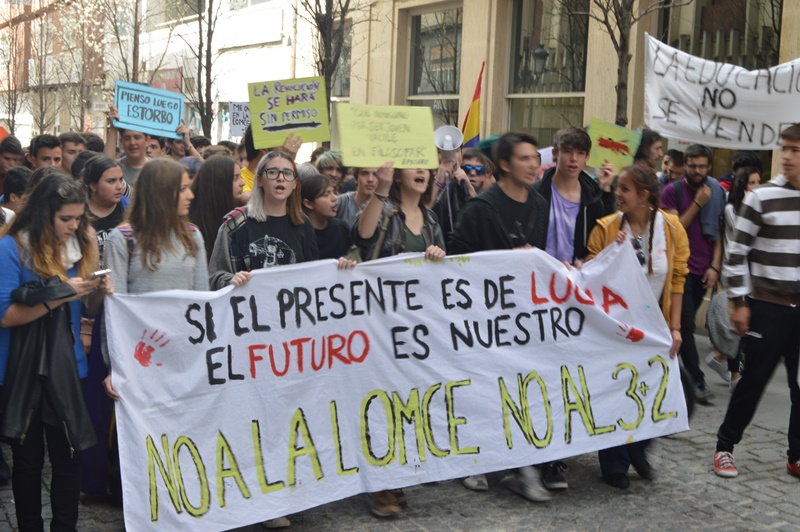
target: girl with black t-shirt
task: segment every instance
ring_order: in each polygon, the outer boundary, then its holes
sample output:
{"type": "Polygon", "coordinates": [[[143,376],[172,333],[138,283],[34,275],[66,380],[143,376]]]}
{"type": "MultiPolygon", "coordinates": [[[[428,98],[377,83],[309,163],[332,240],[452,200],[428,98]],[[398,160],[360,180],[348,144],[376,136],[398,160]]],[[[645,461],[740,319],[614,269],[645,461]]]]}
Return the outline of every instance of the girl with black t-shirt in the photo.
{"type": "MultiPolygon", "coordinates": [[[[98,444],[82,452],[81,463],[81,491],[88,500],[109,500],[117,505],[121,504],[121,483],[118,456],[114,445],[109,446],[109,440],[115,440],[115,432],[112,428],[113,402],[106,394],[103,387],[103,379],[109,374],[101,352],[102,314],[94,319],[81,317],[81,338],[88,353],[88,372],[85,389],[87,408],[97,435],[98,444]]],[[[109,233],[123,221],[129,198],[123,195],[125,188],[122,169],[115,160],[104,155],[96,155],[87,161],[80,176],[84,184],[88,198],[88,219],[96,232],[99,249],[99,264],[104,268],[104,249],[109,233]]]]}
{"type": "Polygon", "coordinates": [[[320,259],[332,258],[337,259],[346,255],[352,243],[350,235],[350,229],[346,223],[336,217],[337,211],[337,197],[333,186],[329,178],[320,174],[313,174],[301,177],[302,209],[314,227],[320,259]]]}
{"type": "Polygon", "coordinates": [[[130,199],[124,196],[125,184],[121,167],[115,160],[103,155],[97,155],[87,162],[82,172],[81,176],[87,191],[89,216],[90,222],[96,231],[100,252],[101,266],[103,262],[103,249],[109,233],[123,221],[125,209],[130,199]]]}
{"type": "Polygon", "coordinates": [[[209,261],[210,285],[212,289],[220,289],[231,284],[239,286],[249,281],[251,270],[318,260],[318,249],[312,226],[308,219],[301,211],[300,193],[295,164],[288,154],[281,152],[271,152],[263,157],[256,169],[253,192],[246,206],[231,211],[225,218],[218,232],[212,254],[209,261]]]}

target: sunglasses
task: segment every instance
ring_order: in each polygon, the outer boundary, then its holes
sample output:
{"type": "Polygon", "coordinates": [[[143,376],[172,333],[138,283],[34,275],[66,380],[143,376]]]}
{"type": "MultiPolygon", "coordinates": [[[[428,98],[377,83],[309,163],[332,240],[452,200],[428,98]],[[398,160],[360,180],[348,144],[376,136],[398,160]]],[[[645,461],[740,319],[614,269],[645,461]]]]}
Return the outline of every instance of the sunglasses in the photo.
{"type": "Polygon", "coordinates": [[[462,169],[469,175],[474,169],[477,175],[485,175],[486,171],[485,167],[481,165],[462,165],[462,169]]]}
{"type": "Polygon", "coordinates": [[[636,256],[640,263],[640,265],[644,265],[647,260],[643,250],[643,240],[641,236],[639,237],[634,237],[631,239],[633,247],[636,251],[636,256]]]}
{"type": "Polygon", "coordinates": [[[70,180],[70,182],[60,185],[57,190],[58,195],[63,199],[66,200],[74,199],[76,195],[82,195],[84,192],[83,186],[79,182],[70,180]]]}

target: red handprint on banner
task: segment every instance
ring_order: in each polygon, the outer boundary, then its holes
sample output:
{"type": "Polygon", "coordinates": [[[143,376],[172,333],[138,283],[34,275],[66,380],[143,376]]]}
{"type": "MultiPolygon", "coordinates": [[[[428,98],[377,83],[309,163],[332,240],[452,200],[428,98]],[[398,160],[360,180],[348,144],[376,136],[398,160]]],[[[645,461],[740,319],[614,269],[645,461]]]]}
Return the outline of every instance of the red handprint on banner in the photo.
{"type": "Polygon", "coordinates": [[[621,331],[621,333],[617,331],[617,335],[622,336],[633,343],[636,343],[644,339],[645,336],[643,331],[629,326],[626,324],[617,325],[621,331]]]}
{"type": "MultiPolygon", "coordinates": [[[[165,332],[156,338],[160,331],[157,329],[146,339],[148,331],[145,329],[142,334],[141,340],[137,344],[134,351],[134,358],[144,367],[150,366],[152,361],[152,355],[156,349],[165,347],[170,341],[170,339],[166,339],[163,343],[159,343],[165,338],[166,334],[165,332]]],[[[155,366],[161,366],[163,363],[156,363],[155,366]]]]}

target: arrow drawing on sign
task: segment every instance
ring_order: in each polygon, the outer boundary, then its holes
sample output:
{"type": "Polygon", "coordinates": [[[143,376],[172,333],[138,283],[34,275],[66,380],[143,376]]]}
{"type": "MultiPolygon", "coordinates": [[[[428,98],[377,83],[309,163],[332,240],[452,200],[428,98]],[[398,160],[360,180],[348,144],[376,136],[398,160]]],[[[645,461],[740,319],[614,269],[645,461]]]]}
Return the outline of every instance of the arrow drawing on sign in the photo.
{"type": "Polygon", "coordinates": [[[301,129],[306,128],[313,129],[319,127],[323,123],[311,121],[313,122],[293,123],[285,124],[274,126],[268,126],[263,129],[266,131],[275,132],[279,131],[295,129],[301,129]]]}

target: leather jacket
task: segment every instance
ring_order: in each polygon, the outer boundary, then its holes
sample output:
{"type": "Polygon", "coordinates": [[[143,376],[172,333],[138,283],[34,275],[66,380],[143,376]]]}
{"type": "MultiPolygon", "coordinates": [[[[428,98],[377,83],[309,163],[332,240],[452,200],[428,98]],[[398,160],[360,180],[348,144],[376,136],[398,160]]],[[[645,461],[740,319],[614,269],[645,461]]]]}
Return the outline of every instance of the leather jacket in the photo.
{"type": "MultiPolygon", "coordinates": [[[[389,218],[387,232],[377,258],[389,257],[405,252],[405,215],[399,208],[392,205],[390,201],[386,201],[376,230],[370,239],[361,238],[358,232],[358,219],[354,225],[351,232],[354,244],[358,247],[363,261],[369,260],[374,256],[374,252],[381,230],[380,226],[384,216],[389,218]]],[[[429,209],[423,207],[423,214],[424,220],[421,232],[425,241],[425,246],[436,245],[445,250],[444,237],[435,214],[429,209]]]]}
{"type": "MultiPolygon", "coordinates": [[[[52,424],[48,418],[54,418],[63,429],[73,451],[86,449],[96,444],[96,438],[85,403],[82,386],[75,358],[74,339],[68,305],[62,304],[44,316],[28,324],[12,327],[11,332],[10,353],[4,387],[0,399],[3,415],[0,425],[0,436],[17,440],[23,446],[32,419],[42,410],[46,422],[52,424]]],[[[11,294],[15,302],[30,306],[74,295],[75,291],[71,286],[55,277],[45,281],[32,281],[21,286],[11,294]]]]}

